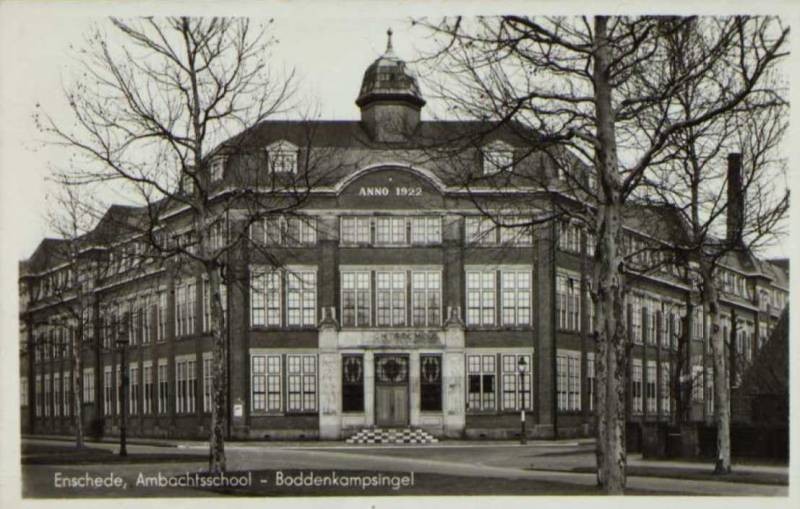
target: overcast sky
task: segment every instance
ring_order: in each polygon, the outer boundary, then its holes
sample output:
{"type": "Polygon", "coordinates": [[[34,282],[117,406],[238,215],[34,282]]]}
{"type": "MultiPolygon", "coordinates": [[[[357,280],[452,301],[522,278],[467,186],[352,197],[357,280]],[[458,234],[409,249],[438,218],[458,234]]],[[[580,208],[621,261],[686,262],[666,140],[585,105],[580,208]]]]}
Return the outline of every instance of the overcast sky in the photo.
{"type": "MultiPolygon", "coordinates": [[[[37,102],[55,118],[70,119],[63,97],[62,83],[72,65],[69,47],[80,45],[91,23],[101,21],[109,10],[91,11],[92,18],[72,7],[57,4],[5,3],[0,0],[0,185],[0,240],[14,244],[3,252],[18,259],[28,258],[43,237],[52,235],[44,218],[47,208],[45,179],[49,163],[61,154],[53,148],[40,148],[31,115],[37,102]]],[[[412,38],[407,14],[429,13],[423,9],[411,10],[391,7],[396,3],[381,2],[374,4],[349,2],[337,8],[331,4],[310,3],[313,9],[287,9],[285,4],[268,12],[275,17],[275,33],[280,41],[274,52],[275,60],[295,69],[300,75],[303,95],[318,102],[324,119],[358,119],[358,110],[354,103],[364,70],[385,48],[387,27],[393,27],[395,53],[409,60],[416,56],[415,48],[425,43],[412,38]]],[[[769,256],[789,256],[788,241],[769,252],[769,256]]],[[[137,11],[133,7],[114,9],[114,15],[134,15],[143,11],[140,3],[137,11]]],[[[267,9],[256,10],[252,8],[235,11],[255,16],[265,16],[267,9]]],[[[460,4],[449,3],[467,10],[475,8],[476,3],[460,4]]],[[[234,14],[217,10],[216,14],[234,14]]]]}

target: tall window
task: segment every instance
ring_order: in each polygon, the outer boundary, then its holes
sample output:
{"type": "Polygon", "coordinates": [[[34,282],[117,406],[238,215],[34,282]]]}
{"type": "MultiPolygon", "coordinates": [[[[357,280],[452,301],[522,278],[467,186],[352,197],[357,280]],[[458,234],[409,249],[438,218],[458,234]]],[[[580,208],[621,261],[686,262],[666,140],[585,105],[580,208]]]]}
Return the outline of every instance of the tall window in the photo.
{"type": "Polygon", "coordinates": [[[156,342],[162,342],[165,340],[166,336],[167,308],[167,293],[161,289],[157,295],[158,304],[157,309],[157,333],[156,342]]]}
{"type": "Polygon", "coordinates": [[[83,403],[94,403],[95,399],[94,368],[88,368],[83,370],[83,403]]]}
{"type": "Polygon", "coordinates": [[[311,412],[316,411],[316,394],[317,380],[316,355],[290,355],[287,355],[287,412],[311,412]]]}
{"type": "Polygon", "coordinates": [[[62,399],[63,409],[62,415],[66,416],[72,416],[72,405],[74,400],[74,396],[72,392],[72,384],[71,373],[65,371],[62,376],[63,386],[63,391],[64,395],[62,399]]]}
{"type": "Polygon", "coordinates": [[[563,273],[557,273],[556,278],[556,311],[558,319],[558,326],[560,330],[580,331],[580,283],[577,277],[563,273]]]}
{"type": "Polygon", "coordinates": [[[496,361],[494,355],[467,355],[468,381],[468,386],[467,403],[469,411],[493,411],[496,407],[495,401],[496,361]]]}
{"type": "Polygon", "coordinates": [[[281,382],[282,376],[282,364],[280,355],[251,355],[251,404],[254,413],[280,412],[282,407],[282,386],[281,382]]]}
{"type": "Polygon", "coordinates": [[[467,272],[467,325],[477,325],[486,326],[495,324],[495,271],[473,271],[471,270],[467,272]]]}
{"type": "Polygon", "coordinates": [[[562,351],[557,354],[556,360],[557,362],[557,402],[559,411],[565,412],[578,411],[581,409],[581,395],[580,356],[580,352],[568,352],[562,351]]]}
{"type": "Polygon", "coordinates": [[[342,217],[340,221],[341,233],[341,242],[344,244],[368,244],[371,242],[370,235],[370,217],[355,217],[342,217]]]}
{"type": "Polygon", "coordinates": [[[363,355],[344,355],[342,358],[342,379],[343,383],[342,396],[342,408],[343,412],[364,412],[364,382],[363,355]]]}
{"type": "Polygon", "coordinates": [[[580,225],[564,221],[559,224],[559,229],[558,244],[559,250],[567,252],[580,253],[580,246],[581,230],[580,225]]]}
{"type": "Polygon", "coordinates": [[[139,368],[135,365],[130,365],[129,370],[129,411],[131,415],[137,415],[139,408],[140,393],[139,378],[139,368]]]}
{"type": "Polygon", "coordinates": [[[112,366],[104,366],[104,385],[103,389],[104,395],[104,415],[111,415],[113,410],[113,393],[114,389],[112,375],[112,366]]]}
{"type": "Polygon", "coordinates": [[[670,366],[668,362],[661,362],[661,390],[660,394],[662,414],[670,414],[671,410],[671,389],[670,385],[671,381],[670,366]]]}
{"type": "Polygon", "coordinates": [[[497,228],[495,224],[490,218],[479,216],[471,216],[465,218],[465,241],[470,244],[489,245],[497,243],[497,228]]]}
{"type": "Polygon", "coordinates": [[[51,400],[51,390],[50,375],[45,373],[44,378],[44,416],[46,417],[50,416],[51,400]]]}
{"type": "Polygon", "coordinates": [[[531,219],[527,217],[517,216],[505,216],[499,219],[503,225],[498,227],[500,239],[500,243],[504,245],[516,245],[525,246],[532,245],[532,228],[525,223],[530,223],[531,219]]]}
{"type": "Polygon", "coordinates": [[[262,267],[252,266],[251,271],[251,325],[255,327],[258,326],[281,326],[281,272],[262,267]]]}
{"type": "Polygon", "coordinates": [[[594,411],[595,407],[596,389],[595,364],[595,358],[594,353],[590,352],[587,355],[586,375],[587,381],[587,396],[589,408],[590,411],[594,411]]]}
{"type": "Polygon", "coordinates": [[[406,308],[405,304],[406,292],[406,287],[405,283],[406,277],[406,272],[376,272],[376,304],[377,326],[404,326],[406,323],[406,308]]]}
{"type": "Polygon", "coordinates": [[[183,336],[195,333],[195,284],[191,281],[185,281],[176,284],[175,293],[175,308],[176,336],[183,336]]]}
{"type": "Polygon", "coordinates": [[[293,271],[287,273],[287,322],[289,326],[316,326],[316,273],[312,271],[293,271]]]}
{"type": "Polygon", "coordinates": [[[502,321],[503,325],[508,325],[517,326],[530,324],[531,302],[531,276],[530,272],[516,271],[501,271],[502,298],[502,321]]]}
{"type": "Polygon", "coordinates": [[[423,272],[415,272],[412,272],[412,286],[411,290],[412,306],[412,322],[414,326],[436,326],[440,325],[441,319],[441,273],[437,271],[423,272]]]}
{"type": "Polygon", "coordinates": [[[283,237],[283,244],[295,246],[310,245],[316,244],[317,240],[317,229],[316,218],[312,216],[293,216],[286,219],[285,233],[283,237]]]}
{"type": "Polygon", "coordinates": [[[61,377],[60,373],[53,373],[53,390],[54,400],[53,404],[54,410],[54,415],[58,417],[61,415],[62,403],[62,392],[61,377]]]}
{"type": "Polygon", "coordinates": [[[421,411],[442,411],[442,359],[440,355],[420,355],[420,407],[421,411]]]}
{"type": "Polygon", "coordinates": [[[341,319],[343,326],[370,326],[370,271],[360,271],[358,272],[341,272],[341,291],[342,313],[341,319]]]}
{"type": "Polygon", "coordinates": [[[154,393],[153,374],[153,370],[152,363],[148,361],[143,364],[143,381],[144,389],[143,414],[152,414],[153,412],[154,393]]]}
{"type": "Polygon", "coordinates": [[[633,413],[642,413],[643,409],[642,388],[642,363],[640,359],[633,359],[631,384],[632,392],[633,413]]]}
{"type": "Polygon", "coordinates": [[[406,234],[406,220],[402,217],[376,217],[376,244],[380,244],[389,245],[389,244],[398,245],[407,243],[406,234]]]}
{"type": "Polygon", "coordinates": [[[43,401],[43,391],[41,375],[36,375],[35,380],[35,414],[38,418],[42,415],[43,401]]]}
{"type": "Polygon", "coordinates": [[[195,360],[187,358],[182,359],[176,358],[176,413],[195,413],[195,393],[196,381],[195,360]]]}
{"type": "Polygon", "coordinates": [[[212,364],[213,360],[210,352],[203,354],[202,360],[203,364],[202,368],[203,374],[203,411],[209,414],[212,410],[213,398],[213,373],[212,364]]]}
{"type": "Polygon", "coordinates": [[[158,380],[158,413],[162,415],[167,414],[168,410],[168,380],[169,382],[168,372],[167,359],[158,359],[158,370],[157,374],[158,380]]]}
{"type": "Polygon", "coordinates": [[[410,225],[411,243],[423,245],[437,244],[441,243],[441,217],[434,217],[415,217],[411,218],[410,225]]]}
{"type": "Polygon", "coordinates": [[[146,345],[151,343],[151,318],[149,298],[148,296],[143,296],[139,298],[139,308],[141,328],[141,343],[146,345]]]}
{"type": "Polygon", "coordinates": [[[117,416],[122,414],[121,406],[123,398],[122,373],[122,369],[121,364],[117,364],[116,367],[115,375],[116,399],[116,403],[115,407],[117,416]]]}
{"type": "Polygon", "coordinates": [[[634,343],[638,344],[642,344],[642,297],[638,294],[632,294],[630,300],[631,306],[630,310],[631,316],[630,324],[631,322],[631,338],[634,343]]]}
{"type": "Polygon", "coordinates": [[[656,395],[657,371],[656,365],[654,361],[648,361],[647,366],[646,396],[648,414],[649,413],[655,413],[657,408],[656,395]]]}
{"type": "Polygon", "coordinates": [[[521,410],[523,403],[526,410],[531,410],[533,402],[531,391],[531,383],[533,375],[532,370],[531,355],[509,355],[503,354],[502,359],[502,406],[504,410],[521,410]],[[521,358],[525,359],[526,371],[521,374],[519,370],[519,363],[521,358]]]}
{"type": "Polygon", "coordinates": [[[657,312],[660,308],[660,302],[651,297],[647,299],[647,311],[646,309],[648,323],[647,324],[647,328],[648,344],[656,345],[657,339],[657,312]]]}

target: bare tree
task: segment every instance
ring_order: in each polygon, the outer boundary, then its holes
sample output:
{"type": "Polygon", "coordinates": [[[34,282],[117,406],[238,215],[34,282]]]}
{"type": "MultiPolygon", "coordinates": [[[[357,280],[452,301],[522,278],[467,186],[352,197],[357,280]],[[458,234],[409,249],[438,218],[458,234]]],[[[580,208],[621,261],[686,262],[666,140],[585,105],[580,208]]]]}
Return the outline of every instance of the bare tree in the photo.
{"type": "MultiPolygon", "coordinates": [[[[264,148],[251,130],[266,120],[285,112],[291,105],[294,82],[293,73],[277,74],[268,59],[270,46],[277,41],[270,35],[269,24],[258,26],[245,19],[183,17],[166,19],[110,20],[110,35],[99,26],[92,34],[81,57],[79,77],[66,91],[75,123],[60,122],[41,112],[35,115],[43,132],[52,140],[82,155],[80,169],[62,173],[67,185],[102,184],[130,198],[137,207],[136,233],[126,238],[144,244],[146,256],[173,269],[202,273],[207,280],[213,345],[213,399],[210,432],[210,471],[218,472],[226,469],[224,441],[227,426],[226,377],[226,340],[220,285],[237,277],[228,260],[232,253],[249,245],[249,227],[266,217],[296,211],[321,173],[311,169],[326,156],[300,147],[273,155],[267,162],[273,171],[252,171],[266,166],[264,148]],[[283,165],[284,157],[298,159],[299,172],[283,165]]],[[[305,133],[309,143],[313,133],[305,133]]]]}
{"type": "MultiPolygon", "coordinates": [[[[596,318],[598,404],[597,480],[608,493],[621,493],[625,485],[625,398],[626,328],[622,320],[625,285],[623,242],[623,208],[639,186],[648,169],[669,154],[670,140],[685,130],[698,127],[739,106],[758,88],[762,78],[785,53],[788,29],[772,18],[676,18],[632,17],[532,18],[521,16],[506,16],[498,18],[423,20],[419,22],[439,43],[437,51],[428,58],[444,78],[429,84],[453,115],[488,120],[498,125],[516,122],[539,134],[535,141],[548,153],[560,146],[595,168],[597,188],[592,190],[583,179],[573,177],[589,203],[589,218],[597,237],[591,298],[597,303],[596,318]],[[702,36],[692,44],[693,51],[681,55],[685,65],[675,66],[674,48],[665,43],[669,37],[691,23],[702,36]],[[676,94],[696,82],[708,88],[707,101],[687,115],[678,112],[676,94]],[[723,84],[715,80],[721,74],[728,77],[723,84]]],[[[561,169],[568,172],[575,169],[567,165],[561,169]]]]}
{"type": "MultiPolygon", "coordinates": [[[[735,322],[729,337],[723,337],[720,319],[720,263],[737,252],[749,256],[781,235],[788,212],[789,194],[786,184],[786,171],[781,146],[787,128],[788,104],[784,98],[785,88],[776,68],[764,73],[760,82],[742,102],[705,123],[675,132],[669,140],[663,159],[648,170],[646,190],[650,202],[669,209],[679,216],[687,231],[683,240],[668,245],[672,257],[682,260],[690,278],[698,284],[699,306],[708,312],[710,320],[710,339],[714,366],[715,420],[717,431],[717,452],[714,473],[729,473],[731,469],[730,448],[730,354],[742,356],[734,346],[736,331],[735,322]]],[[[715,91],[708,82],[690,82],[675,93],[675,107],[679,119],[690,119],[714,99],[715,91]]],[[[680,67],[686,64],[679,56],[696,51],[703,39],[694,23],[671,35],[667,42],[676,57],[668,65],[680,67]]],[[[754,65],[751,53],[759,50],[760,41],[742,38],[743,65],[754,65]]],[[[712,82],[723,84],[733,79],[730,68],[722,68],[712,82]]],[[[756,34],[765,39],[776,38],[780,34],[766,28],[756,34]]]]}

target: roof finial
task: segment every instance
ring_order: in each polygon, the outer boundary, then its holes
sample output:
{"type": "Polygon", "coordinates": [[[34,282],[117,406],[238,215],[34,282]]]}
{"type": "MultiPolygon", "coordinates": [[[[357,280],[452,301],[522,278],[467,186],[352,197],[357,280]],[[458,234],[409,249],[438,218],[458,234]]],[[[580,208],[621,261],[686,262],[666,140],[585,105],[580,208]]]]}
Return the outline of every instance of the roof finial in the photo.
{"type": "Polygon", "coordinates": [[[393,51],[392,42],[392,36],[393,32],[390,26],[387,32],[387,44],[386,53],[390,53],[393,51]]]}

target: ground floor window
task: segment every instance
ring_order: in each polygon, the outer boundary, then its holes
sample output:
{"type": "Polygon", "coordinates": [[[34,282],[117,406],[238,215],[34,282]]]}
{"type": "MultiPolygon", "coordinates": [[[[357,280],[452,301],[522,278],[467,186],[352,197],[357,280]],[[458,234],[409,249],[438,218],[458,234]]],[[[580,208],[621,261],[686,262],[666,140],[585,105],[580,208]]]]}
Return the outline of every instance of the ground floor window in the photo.
{"type": "Polygon", "coordinates": [[[104,397],[104,411],[105,415],[111,415],[113,410],[113,393],[114,387],[112,383],[112,371],[111,366],[104,366],[104,385],[103,389],[104,397]]]}
{"type": "Polygon", "coordinates": [[[44,416],[46,417],[50,416],[51,400],[50,374],[46,374],[44,377],[44,416]]]}
{"type": "Polygon", "coordinates": [[[143,376],[144,394],[143,392],[144,400],[143,413],[148,414],[153,413],[154,390],[153,377],[153,371],[152,364],[148,363],[143,365],[143,376]]]}
{"type": "Polygon", "coordinates": [[[131,365],[129,368],[129,411],[131,415],[136,415],[139,411],[140,390],[139,377],[139,368],[135,365],[131,365]]]}
{"type": "Polygon", "coordinates": [[[158,413],[163,415],[168,412],[168,380],[169,380],[167,372],[167,359],[159,359],[158,364],[157,378],[158,382],[158,413]]]}
{"type": "Polygon", "coordinates": [[[60,416],[61,414],[62,405],[61,401],[62,395],[61,376],[60,373],[54,373],[53,376],[53,389],[54,401],[53,405],[54,411],[54,416],[60,416]]]}
{"type": "Polygon", "coordinates": [[[642,413],[643,409],[642,390],[642,367],[641,360],[635,359],[633,361],[631,381],[632,403],[634,413],[642,413]]]}
{"type": "Polygon", "coordinates": [[[342,359],[342,406],[343,412],[364,412],[364,376],[363,355],[345,355],[342,359]]]}
{"type": "Polygon", "coordinates": [[[317,372],[315,355],[287,355],[287,412],[312,412],[316,411],[316,378],[317,372]]]}
{"type": "Polygon", "coordinates": [[[468,410],[477,411],[491,411],[495,410],[496,361],[494,355],[470,355],[467,357],[468,379],[468,391],[467,406],[468,410]]]}
{"type": "Polygon", "coordinates": [[[595,408],[596,388],[595,363],[595,358],[594,353],[588,353],[587,356],[586,373],[588,409],[593,412],[595,408]]]}
{"type": "Polygon", "coordinates": [[[62,398],[63,410],[63,416],[72,416],[72,403],[74,399],[72,391],[72,372],[64,372],[62,376],[63,384],[64,397],[62,398]]]}
{"type": "Polygon", "coordinates": [[[42,381],[40,375],[36,375],[35,380],[35,386],[34,390],[35,394],[35,415],[39,418],[42,414],[43,401],[42,386],[42,381]]]}
{"type": "Polygon", "coordinates": [[[282,357],[279,353],[274,355],[251,355],[251,405],[253,413],[273,413],[282,411],[282,357]]]}
{"type": "Polygon", "coordinates": [[[510,355],[502,354],[502,405],[504,410],[519,410],[523,408],[529,411],[532,407],[531,382],[533,374],[532,369],[531,355],[510,355]],[[520,360],[524,361],[525,368],[524,372],[520,373],[520,360]]]}
{"type": "Polygon", "coordinates": [[[420,355],[420,402],[422,411],[442,411],[442,392],[441,388],[442,380],[442,357],[439,355],[420,355]]]}
{"type": "Polygon", "coordinates": [[[656,401],[656,395],[657,371],[655,362],[649,361],[647,365],[646,397],[647,403],[647,409],[648,413],[656,413],[657,404],[656,401]]]}
{"type": "Polygon", "coordinates": [[[662,413],[667,414],[671,413],[671,382],[670,363],[664,362],[661,366],[661,391],[660,395],[661,399],[661,407],[662,413]]]}
{"type": "Polygon", "coordinates": [[[95,395],[94,370],[93,368],[83,369],[83,403],[94,403],[95,395]]]}
{"type": "Polygon", "coordinates": [[[557,400],[558,410],[564,412],[580,411],[581,407],[581,390],[580,386],[581,382],[580,367],[580,352],[574,352],[560,351],[557,355],[557,400]]]}
{"type": "Polygon", "coordinates": [[[196,361],[192,358],[176,358],[176,413],[194,413],[195,411],[196,361]]]}

